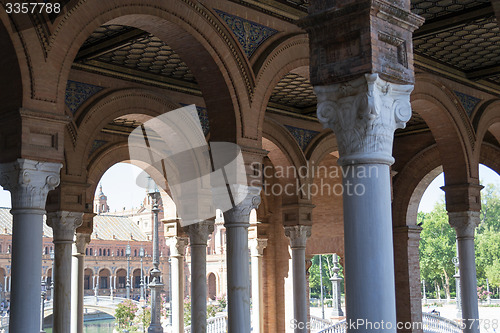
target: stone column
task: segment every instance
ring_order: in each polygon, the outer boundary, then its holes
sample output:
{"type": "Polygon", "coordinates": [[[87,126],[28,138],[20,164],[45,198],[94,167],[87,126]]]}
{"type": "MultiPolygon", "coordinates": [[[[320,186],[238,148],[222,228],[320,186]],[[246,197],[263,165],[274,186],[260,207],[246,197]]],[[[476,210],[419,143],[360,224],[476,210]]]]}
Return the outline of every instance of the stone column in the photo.
{"type": "MultiPolygon", "coordinates": [[[[343,168],[343,190],[345,257],[345,273],[350,278],[346,286],[346,311],[348,323],[362,321],[376,323],[384,322],[386,331],[396,332],[396,315],[391,206],[391,193],[390,166],[394,161],[392,154],[393,137],[395,129],[404,127],[411,116],[410,94],[414,85],[399,85],[382,80],[378,74],[367,74],[359,78],[348,82],[314,88],[318,98],[318,118],[323,125],[334,130],[337,138],[340,157],[337,163],[343,168]]],[[[360,325],[355,328],[368,332],[377,331],[360,325]]]]}
{"type": "Polygon", "coordinates": [[[257,208],[261,201],[260,196],[260,188],[235,185],[232,189],[234,197],[244,198],[239,204],[224,213],[226,233],[227,282],[228,310],[228,332],[249,333],[251,328],[250,317],[250,298],[249,294],[250,290],[249,269],[248,236],[248,232],[250,213],[252,209],[257,208]]]}
{"type": "Polygon", "coordinates": [[[475,259],[474,236],[475,229],[478,225],[480,221],[480,213],[477,211],[466,211],[462,212],[448,212],[450,225],[455,229],[457,236],[459,264],[460,280],[460,286],[462,310],[462,315],[465,325],[464,333],[479,333],[479,327],[478,303],[477,290],[476,268],[475,259]]]}
{"type": "Polygon", "coordinates": [[[206,267],[206,258],[208,237],[214,230],[214,221],[205,221],[191,224],[183,229],[189,234],[191,253],[191,331],[194,333],[202,333],[206,332],[207,326],[207,290],[206,267]]]}
{"type": "Polygon", "coordinates": [[[305,250],[307,238],[310,237],[312,227],[304,225],[297,225],[295,226],[285,226],[285,234],[290,240],[292,252],[293,291],[294,327],[295,327],[294,332],[299,333],[308,333],[307,324],[308,302],[307,298],[305,250]]]}
{"type": "Polygon", "coordinates": [[[252,297],[252,321],[253,333],[264,333],[264,324],[263,320],[264,316],[263,297],[263,264],[262,259],[263,251],[267,246],[267,239],[256,238],[249,240],[249,244],[251,255],[252,297]]]}
{"type": "Polygon", "coordinates": [[[60,163],[39,162],[25,159],[19,159],[15,162],[0,164],[0,185],[11,192],[12,207],[11,212],[13,216],[12,255],[11,277],[12,281],[9,332],[40,332],[40,313],[41,277],[43,216],[45,212],[46,199],[48,192],[58,186],[60,179],[59,172],[61,167],[60,163]]]}
{"type": "Polygon", "coordinates": [[[47,223],[53,230],[53,238],[55,258],[54,273],[53,326],[54,333],[62,333],[69,332],[71,328],[71,311],[67,310],[71,308],[71,286],[72,248],[74,241],[76,228],[82,224],[83,213],[62,211],[52,212],[47,214],[47,223]]]}
{"type": "Polygon", "coordinates": [[[90,241],[90,234],[76,232],[75,241],[73,245],[71,279],[71,333],[83,333],[84,299],[84,267],[85,249],[90,241]]]}
{"type": "Polygon", "coordinates": [[[172,273],[171,272],[172,283],[171,281],[172,289],[172,333],[184,333],[184,316],[183,318],[184,310],[184,258],[185,248],[188,243],[188,239],[184,237],[171,237],[166,241],[170,248],[171,267],[172,273]]]}

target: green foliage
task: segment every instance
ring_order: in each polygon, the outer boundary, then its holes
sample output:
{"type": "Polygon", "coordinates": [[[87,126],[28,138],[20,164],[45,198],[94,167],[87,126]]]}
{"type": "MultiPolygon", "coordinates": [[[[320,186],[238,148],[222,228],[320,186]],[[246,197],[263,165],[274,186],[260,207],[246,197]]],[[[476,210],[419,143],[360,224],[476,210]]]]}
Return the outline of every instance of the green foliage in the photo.
{"type": "Polygon", "coordinates": [[[493,286],[500,287],[500,260],[495,260],[492,264],[485,269],[486,278],[487,277],[491,286],[493,286]]]}
{"type": "Polygon", "coordinates": [[[151,311],[150,304],[147,304],[146,307],[144,307],[142,312],[137,315],[136,320],[140,327],[142,327],[146,329],[148,328],[151,322],[151,311]]]}
{"type": "Polygon", "coordinates": [[[191,302],[189,298],[185,298],[184,301],[184,324],[185,326],[189,326],[191,323],[191,302]]]}
{"type": "Polygon", "coordinates": [[[130,300],[126,300],[118,305],[115,311],[115,321],[117,322],[119,329],[123,329],[132,327],[132,324],[136,315],[138,308],[136,304],[130,300]]]}
{"type": "MultiPolygon", "coordinates": [[[[322,255],[322,269],[323,291],[323,298],[331,298],[332,292],[332,284],[330,280],[333,274],[332,270],[333,264],[333,254],[327,255],[322,255]]],[[[321,288],[319,259],[319,255],[317,255],[312,258],[312,265],[309,270],[309,279],[310,293],[312,298],[320,298],[321,294],[321,288]]],[[[339,265],[340,269],[338,275],[343,278],[343,271],[342,266],[339,265]]],[[[341,290],[343,290],[343,285],[341,285],[341,290]]]]}

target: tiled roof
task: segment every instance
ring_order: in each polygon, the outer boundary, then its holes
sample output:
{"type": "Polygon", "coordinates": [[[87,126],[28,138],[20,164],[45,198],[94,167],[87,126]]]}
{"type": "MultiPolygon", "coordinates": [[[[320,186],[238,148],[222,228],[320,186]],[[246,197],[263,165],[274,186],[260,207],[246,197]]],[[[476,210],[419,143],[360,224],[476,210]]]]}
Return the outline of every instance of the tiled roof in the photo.
{"type": "MultiPolygon", "coordinates": [[[[94,217],[94,231],[92,235],[92,239],[106,240],[139,241],[148,241],[148,237],[134,221],[126,217],[106,215],[98,215],[94,217]]],[[[12,216],[9,208],[0,208],[0,234],[12,234],[12,216]]],[[[44,237],[52,238],[52,228],[43,223],[43,233],[44,237]]],[[[46,219],[44,215],[44,221],[46,219]]]]}

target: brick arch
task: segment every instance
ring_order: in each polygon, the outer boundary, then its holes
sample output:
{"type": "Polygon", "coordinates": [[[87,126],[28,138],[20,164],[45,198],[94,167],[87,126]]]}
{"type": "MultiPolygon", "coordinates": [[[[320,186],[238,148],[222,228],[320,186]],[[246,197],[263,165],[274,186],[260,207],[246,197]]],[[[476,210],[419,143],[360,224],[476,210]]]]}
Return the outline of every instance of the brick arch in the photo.
{"type": "Polygon", "coordinates": [[[180,107],[164,96],[150,90],[133,88],[114,91],[104,95],[87,108],[79,112],[78,117],[75,122],[76,132],[76,141],[70,142],[68,139],[65,143],[66,160],[65,167],[65,172],[69,174],[82,174],[82,168],[84,168],[90,153],[94,139],[98,136],[102,128],[115,118],[131,114],[138,115],[143,115],[145,120],[162,114],[180,107]]]}
{"type": "Polygon", "coordinates": [[[418,209],[422,196],[429,185],[442,171],[440,152],[436,144],[435,144],[416,154],[402,169],[393,180],[393,201],[392,205],[393,219],[393,225],[396,226],[416,225],[418,209]]]}
{"type": "Polygon", "coordinates": [[[165,42],[177,52],[193,72],[202,92],[208,110],[213,139],[220,141],[235,141],[240,128],[239,122],[242,107],[249,104],[253,81],[249,72],[247,63],[239,58],[218,18],[199,3],[177,0],[162,2],[151,0],[126,0],[118,2],[109,1],[89,0],[78,4],[57,21],[53,34],[50,39],[50,50],[47,61],[53,68],[51,72],[35,77],[44,86],[56,88],[47,92],[49,98],[57,103],[58,112],[62,113],[64,108],[64,95],[67,79],[74,59],[80,47],[86,39],[95,29],[104,24],[120,24],[135,27],[150,32],[165,42]]]}
{"type": "MultiPolygon", "coordinates": [[[[9,31],[0,21],[0,66],[4,80],[0,84],[0,100],[2,104],[0,112],[3,121],[0,127],[0,141],[5,141],[7,137],[17,137],[17,144],[13,147],[9,149],[2,149],[0,156],[0,162],[5,162],[12,161],[21,156],[21,120],[19,116],[19,111],[23,104],[23,84],[28,85],[25,79],[24,83],[22,78],[27,76],[26,73],[21,73],[21,68],[18,59],[18,55],[9,31]]],[[[8,22],[8,18],[4,21],[5,11],[2,11],[2,22],[8,22]]]]}
{"type": "Polygon", "coordinates": [[[311,164],[318,165],[325,157],[328,154],[338,151],[338,147],[335,135],[330,129],[325,129],[319,134],[315,136],[306,149],[305,154],[307,159],[311,164]]]}
{"type": "MultiPolygon", "coordinates": [[[[475,130],[477,134],[477,146],[480,147],[483,142],[486,132],[490,130],[490,131],[500,143],[500,99],[495,99],[486,102],[483,104],[475,115],[473,121],[473,125],[475,130]],[[492,128],[493,124],[495,126],[492,128]]],[[[476,154],[479,154],[479,150],[475,150],[476,154]]]]}
{"type": "Polygon", "coordinates": [[[483,164],[493,170],[500,175],[500,147],[487,143],[482,143],[480,151],[479,163],[483,164]]]}
{"type": "MultiPolygon", "coordinates": [[[[281,167],[292,172],[285,172],[284,178],[278,180],[282,185],[289,184],[296,184],[296,179],[294,176],[293,170],[299,170],[307,168],[307,162],[301,150],[296,141],[290,133],[283,126],[272,120],[266,119],[264,124],[262,144],[263,148],[269,151],[267,156],[275,167],[281,167]]],[[[291,196],[284,195],[284,203],[296,202],[301,199],[310,199],[306,193],[305,197],[301,197],[296,190],[295,195],[291,196]]],[[[310,181],[307,177],[300,177],[299,175],[298,180],[300,185],[307,183],[310,181]]]]}
{"type": "Polygon", "coordinates": [[[277,45],[270,45],[270,51],[261,56],[261,59],[253,66],[256,73],[256,88],[252,103],[252,109],[255,111],[250,113],[248,119],[245,119],[245,130],[254,131],[253,135],[259,139],[262,135],[262,131],[266,108],[271,95],[274,88],[277,84],[286,74],[295,69],[303,67],[309,66],[309,38],[304,34],[290,36],[290,37],[283,40],[277,45]]]}
{"type": "MultiPolygon", "coordinates": [[[[124,142],[114,144],[106,148],[93,159],[89,164],[87,168],[87,183],[91,185],[86,189],[86,202],[93,202],[94,195],[100,179],[109,168],[115,164],[121,162],[130,162],[146,171],[147,168],[149,174],[158,185],[160,187],[168,192],[168,188],[167,181],[163,174],[162,170],[155,169],[155,167],[144,161],[131,161],[130,159],[128,142],[124,141],[124,142]]],[[[159,160],[159,156],[153,153],[153,157],[159,160]]]]}
{"type": "Polygon", "coordinates": [[[411,96],[411,103],[413,110],[419,114],[425,121],[429,127],[437,144],[445,173],[445,184],[450,185],[472,183],[478,182],[478,164],[473,158],[473,152],[475,140],[475,134],[469,119],[465,111],[452,91],[443,84],[433,79],[427,75],[423,74],[416,77],[415,89],[411,96]]]}

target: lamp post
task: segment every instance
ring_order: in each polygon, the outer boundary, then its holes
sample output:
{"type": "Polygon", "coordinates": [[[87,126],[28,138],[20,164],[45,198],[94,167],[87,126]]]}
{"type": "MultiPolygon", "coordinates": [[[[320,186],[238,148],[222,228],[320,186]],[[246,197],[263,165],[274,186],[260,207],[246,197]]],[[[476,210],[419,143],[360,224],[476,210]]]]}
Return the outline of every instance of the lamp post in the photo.
{"type": "Polygon", "coordinates": [[[322,267],[322,255],[319,255],[319,261],[320,279],[320,298],[322,314],[322,319],[325,319],[324,303],[323,296],[323,286],[322,267]]]}
{"type": "Polygon", "coordinates": [[[130,261],[131,249],[130,245],[127,245],[126,249],[127,265],[127,271],[126,290],[126,298],[130,300],[130,261]]]}
{"type": "Polygon", "coordinates": [[[42,276],[41,285],[41,303],[40,322],[40,333],[45,333],[44,329],[43,331],[44,315],[44,304],[46,297],[47,294],[46,289],[46,285],[42,276]]]}
{"type": "Polygon", "coordinates": [[[161,290],[163,286],[160,280],[161,272],[159,269],[159,248],[158,225],[158,215],[159,209],[158,202],[160,195],[158,188],[152,179],[148,176],[148,193],[151,197],[153,206],[152,211],[154,215],[153,242],[153,268],[151,272],[152,281],[149,285],[151,292],[151,322],[147,333],[162,333],[163,331],[160,320],[160,314],[161,290]]]}
{"type": "Polygon", "coordinates": [[[459,261],[458,254],[458,242],[457,240],[456,246],[456,250],[457,256],[451,259],[455,267],[455,273],[454,277],[456,280],[456,294],[457,318],[462,318],[462,313],[461,294],[460,273],[459,261]]]}
{"type": "Polygon", "coordinates": [[[141,268],[140,287],[140,300],[141,302],[144,301],[145,297],[144,296],[144,288],[143,269],[143,263],[144,253],[144,249],[145,248],[141,247],[139,252],[141,264],[141,268]]]}

